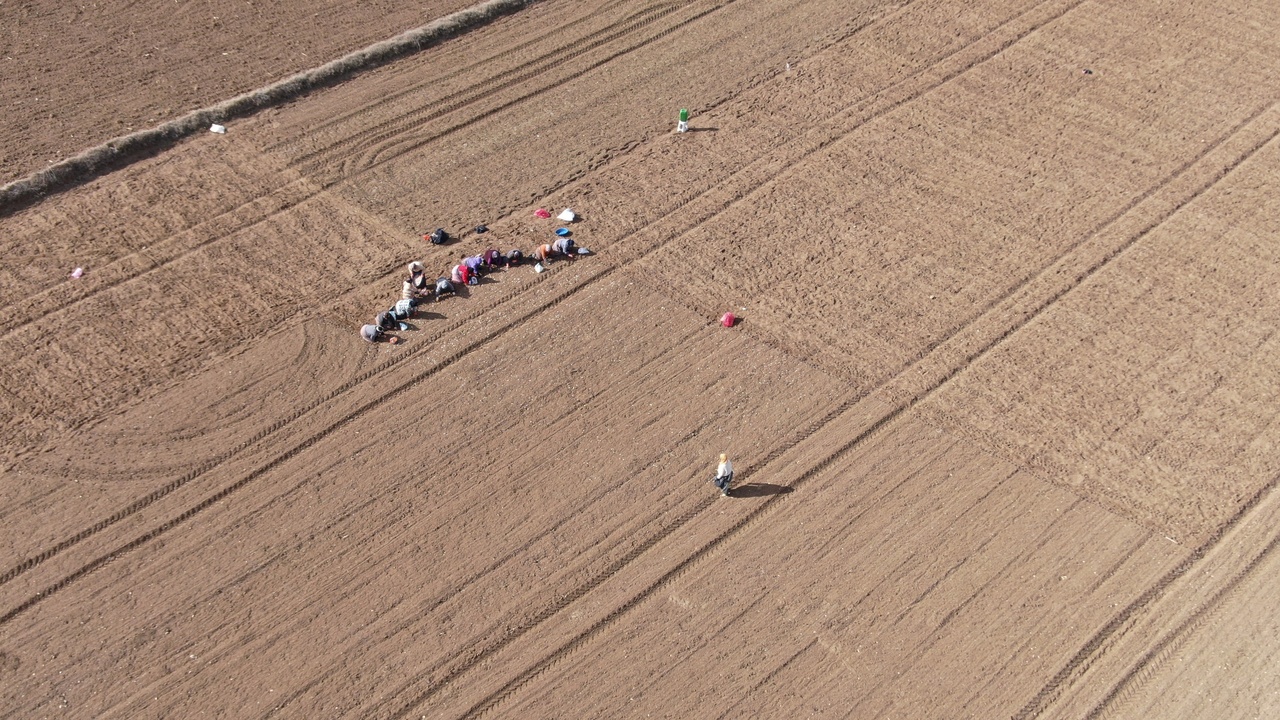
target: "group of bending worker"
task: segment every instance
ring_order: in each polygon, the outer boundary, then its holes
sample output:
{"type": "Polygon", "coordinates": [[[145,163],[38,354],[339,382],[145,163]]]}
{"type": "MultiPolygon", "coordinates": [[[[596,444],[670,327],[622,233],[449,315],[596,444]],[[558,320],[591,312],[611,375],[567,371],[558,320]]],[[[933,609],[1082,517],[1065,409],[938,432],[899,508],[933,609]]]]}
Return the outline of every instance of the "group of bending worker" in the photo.
{"type": "MultiPolygon", "coordinates": [[[[394,343],[399,341],[391,332],[409,330],[408,321],[418,306],[428,301],[437,302],[456,293],[460,286],[478,285],[481,276],[500,268],[510,268],[522,264],[527,258],[521,250],[513,249],[503,253],[498,248],[490,248],[477,255],[465,256],[444,275],[432,280],[427,277],[423,263],[415,260],[407,265],[408,275],[403,281],[399,300],[389,309],[377,314],[373,323],[361,326],[362,339],[372,343],[387,340],[394,343]]],[[[558,238],[552,243],[538,245],[529,258],[537,263],[548,264],[557,258],[574,259],[577,254],[576,243],[567,236],[558,238]]]]}

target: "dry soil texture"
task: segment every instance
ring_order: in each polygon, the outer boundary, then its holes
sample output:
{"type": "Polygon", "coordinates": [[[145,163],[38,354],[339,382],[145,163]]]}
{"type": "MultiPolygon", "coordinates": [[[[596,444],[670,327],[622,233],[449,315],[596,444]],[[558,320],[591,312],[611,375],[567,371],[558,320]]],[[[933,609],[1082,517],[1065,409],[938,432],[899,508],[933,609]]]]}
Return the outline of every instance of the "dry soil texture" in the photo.
{"type": "Polygon", "coordinates": [[[312,0],[308,2],[277,2],[270,0],[153,0],[62,2],[51,0],[0,0],[0,95],[7,109],[0,117],[0,185],[16,179],[80,151],[136,129],[142,129],[257,88],[469,6],[468,0],[427,0],[408,4],[391,0],[312,0]]]}
{"type": "MultiPolygon", "coordinates": [[[[1280,715],[1280,554],[1280,291],[1279,18],[1264,3],[762,0],[546,2],[199,138],[0,218],[0,713],[7,717],[698,718],[1265,718],[1280,715]],[[433,275],[485,247],[530,249],[555,237],[534,208],[577,209],[574,237],[593,252],[572,262],[498,270],[448,300],[422,306],[397,345],[362,343],[356,329],[396,299],[405,262],[421,258],[433,275]],[[720,451],[737,465],[734,496],[722,499],[709,481],[720,451]],[[436,226],[458,236],[444,247],[421,241],[436,226]],[[692,109],[690,133],[672,133],[679,107],[692,109]],[[742,319],[732,330],[716,322],[729,309],[742,319]]],[[[0,11],[25,75],[5,73],[5,167],[10,179],[104,138],[102,123],[216,100],[458,9],[443,2],[410,9],[355,3],[222,6],[144,3],[74,10],[2,1],[0,11]],[[157,66],[111,38],[132,26],[144,44],[219,62],[219,81],[188,92],[195,61],[157,66]],[[49,134],[43,97],[56,94],[67,132],[49,134]]]]}

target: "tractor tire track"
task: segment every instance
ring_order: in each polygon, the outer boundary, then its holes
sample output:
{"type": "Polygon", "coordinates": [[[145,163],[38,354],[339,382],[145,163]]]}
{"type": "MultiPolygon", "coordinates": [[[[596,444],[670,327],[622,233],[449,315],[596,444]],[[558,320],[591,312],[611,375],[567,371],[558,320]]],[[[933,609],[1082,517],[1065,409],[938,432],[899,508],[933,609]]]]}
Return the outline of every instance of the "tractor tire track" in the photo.
{"type": "MultiPolygon", "coordinates": [[[[263,197],[257,197],[202,223],[170,236],[162,241],[150,244],[146,252],[136,251],[94,271],[94,277],[110,277],[109,270],[121,267],[123,274],[95,284],[68,299],[64,282],[3,309],[8,311],[18,305],[16,312],[0,314],[0,339],[47,316],[163,268],[180,259],[244,230],[254,227],[320,194],[324,189],[310,184],[309,179],[294,179],[266,196],[275,202],[265,202],[263,197]],[[175,253],[163,252],[164,245],[179,242],[180,237],[203,234],[201,229],[208,226],[216,227],[229,224],[226,230],[188,246],[175,253]],[[271,208],[265,213],[240,217],[245,209],[255,210],[263,204],[271,208]]],[[[506,76],[521,72],[518,68],[501,74],[453,95],[458,96],[472,94],[472,98],[453,102],[445,112],[452,112],[484,97],[516,83],[503,81],[506,76]],[[498,82],[502,85],[486,92],[482,90],[498,82]]],[[[321,149],[295,160],[294,165],[304,162],[310,157],[362,140],[365,135],[358,135],[329,148],[321,149]]],[[[655,20],[679,8],[674,2],[656,8],[661,13],[650,21],[655,20]]],[[[518,47],[499,54],[495,58],[505,57],[520,51],[518,47]]],[[[650,8],[634,14],[630,19],[650,13],[650,8]]],[[[589,18],[579,18],[570,25],[586,22],[589,18]]],[[[432,110],[421,110],[416,115],[432,114],[432,110]]],[[[566,45],[556,50],[558,54],[572,46],[566,45]]],[[[404,122],[410,127],[415,121],[412,117],[404,122]]],[[[386,121],[383,125],[394,123],[394,119],[386,121]]],[[[645,23],[632,23],[636,28],[645,23]]],[[[450,75],[462,73],[461,68],[450,75]]]]}
{"type": "MultiPolygon", "coordinates": [[[[381,96],[377,103],[338,114],[327,120],[309,126],[307,132],[311,134],[322,132],[354,118],[368,114],[371,110],[388,105],[394,101],[430,86],[443,83],[479,70],[500,60],[519,55],[543,42],[545,38],[538,38],[509,46],[500,52],[494,53],[480,60],[461,65],[437,77],[412,83],[401,89],[381,96]]],[[[624,4],[621,0],[613,0],[588,13],[556,27],[556,34],[561,35],[572,29],[591,22],[597,17],[624,4]]],[[[264,146],[264,150],[271,152],[281,150],[298,142],[296,137],[278,141],[264,146]]],[[[324,153],[327,148],[321,148],[309,154],[324,153]]]]}
{"type": "MultiPolygon", "coordinates": [[[[212,503],[206,501],[158,528],[137,538],[133,541],[120,548],[115,552],[102,557],[61,581],[4,616],[0,618],[0,624],[7,622],[42,598],[95,569],[116,555],[146,542],[212,503]]],[[[825,469],[854,447],[883,430],[887,424],[913,406],[919,401],[920,396],[911,402],[900,406],[894,411],[884,416],[874,423],[865,431],[857,436],[850,442],[818,464],[813,466],[795,482],[801,484],[825,469]]],[[[723,535],[667,574],[654,588],[671,581],[700,558],[731,537],[756,518],[760,517],[763,512],[772,506],[773,501],[780,499],[776,497],[764,503],[749,515],[734,529],[723,535]]],[[[632,601],[618,609],[568,646],[562,649],[560,654],[549,657],[537,667],[545,669],[559,657],[588,640],[604,626],[652,593],[651,590],[636,597],[632,601]]],[[[237,489],[269,469],[292,457],[321,439],[320,435],[311,440],[307,441],[269,465],[229,487],[211,497],[210,501],[215,501],[237,489]]],[[[578,285],[567,293],[545,304],[533,312],[530,316],[546,310],[568,297],[611,272],[615,266],[578,285]]],[[[616,572],[659,540],[660,536],[655,536],[626,556],[620,564],[616,564],[606,575],[610,575],[616,572]]],[[[426,372],[432,373],[446,365],[454,362],[464,354],[473,350],[505,330],[500,330],[470,346],[438,366],[426,372]]],[[[708,506],[710,502],[704,502],[693,508],[680,517],[671,527],[667,534],[682,526],[708,506]]],[[[338,423],[343,425],[377,404],[391,397],[408,386],[403,384],[400,388],[364,406],[338,423]]],[[[477,712],[482,712],[486,707],[490,707],[503,698],[505,694],[491,696],[492,702],[487,705],[476,707],[477,712]]],[[[542,619],[549,617],[565,604],[561,602],[554,605],[542,619]]],[[[514,691],[522,682],[515,685],[508,686],[507,690],[514,691]]],[[[525,682],[532,678],[532,674],[525,674],[525,682]]],[[[482,654],[477,657],[476,663],[487,655],[482,654]]],[[[818,147],[824,146],[835,140],[829,140],[818,147]]],[[[965,67],[972,67],[978,63],[974,62],[965,67]]],[[[890,110],[906,100],[893,105],[890,110]]],[[[1006,47],[1013,42],[1008,42],[1002,47],[1006,47]]],[[[726,206],[734,203],[732,199],[726,206]]],[[[600,581],[589,587],[598,585],[600,581]]],[[[777,451],[774,458],[781,452],[777,451]]],[[[327,435],[331,430],[322,434],[327,435]]]]}
{"type": "MultiPolygon", "coordinates": [[[[1258,110],[1213,143],[1212,147],[1183,164],[1174,174],[1155,187],[1146,191],[1092,233],[1030,279],[1004,295],[988,307],[987,313],[1001,311],[1000,305],[1006,306],[1004,312],[1021,316],[1017,321],[1004,324],[1005,330],[956,363],[949,363],[940,384],[947,382],[1037,318],[1060,299],[1092,277],[1185,207],[1210,189],[1280,135],[1280,125],[1258,139],[1166,208],[1156,211],[1150,219],[1133,233],[1124,236],[1114,246],[1099,248],[1095,259],[1073,257],[1083,248],[1122,220],[1129,218],[1159,191],[1168,188],[1184,177],[1199,163],[1257,121],[1264,113],[1276,109],[1275,104],[1258,110]],[[1036,285],[1051,285],[1043,289],[1036,285]],[[1074,261],[1084,260],[1083,266],[1074,261]],[[1039,297],[1033,295],[1039,289],[1039,297]]],[[[945,344],[979,325],[975,319],[930,349],[930,355],[946,350],[945,344]]],[[[927,355],[916,362],[917,367],[927,359],[927,355]]]]}
{"type": "MultiPolygon", "coordinates": [[[[140,274],[113,280],[108,286],[99,286],[86,296],[73,300],[72,305],[81,300],[126,283],[130,280],[153,270],[166,267],[175,259],[186,256],[191,252],[215,244],[225,236],[211,238],[187,252],[159,260],[151,253],[139,253],[149,264],[143,267],[140,274]]],[[[892,9],[888,15],[867,21],[851,23],[825,36],[815,47],[820,51],[857,33],[871,25],[889,19],[898,14],[913,0],[892,9]]],[[[287,201],[286,205],[275,212],[233,228],[227,235],[253,226],[288,209],[289,204],[296,206],[322,193],[324,189],[310,188],[307,192],[287,201]]],[[[606,151],[591,164],[591,169],[602,167],[615,156],[626,153],[654,136],[649,134],[639,140],[628,143],[621,147],[606,151]]],[[[544,194],[558,190],[578,180],[587,173],[580,171],[570,175],[561,182],[542,189],[544,194]]],[[[46,311],[51,312],[71,307],[64,303],[55,308],[36,309],[28,312],[24,325],[30,325],[46,311]]],[[[753,87],[776,76],[777,71],[761,73],[747,82],[746,87],[753,87]]],[[[730,100],[741,92],[742,88],[716,100],[710,107],[730,100]]],[[[497,207],[499,217],[515,212],[516,206],[497,207]]],[[[49,296],[51,303],[57,294],[50,292],[49,296]]]]}
{"type": "MultiPolygon", "coordinates": [[[[227,211],[212,219],[170,236],[163,241],[150,244],[146,252],[136,251],[94,271],[94,278],[109,277],[68,298],[65,282],[31,296],[4,309],[15,311],[0,316],[0,340],[55,313],[66,311],[77,304],[168,267],[173,263],[196,252],[214,245],[238,233],[259,225],[321,194],[325,190],[306,178],[292,180],[271,192],[266,199],[258,197],[227,211]],[[184,236],[203,235],[205,228],[214,228],[214,234],[168,253],[165,246],[179,243],[184,236]],[[113,268],[119,268],[121,274],[111,278],[113,268]],[[265,205],[266,213],[254,212],[265,205]]],[[[462,108],[478,100],[541,73],[528,73],[515,81],[503,81],[500,86],[454,103],[443,111],[422,110],[433,118],[462,108]]],[[[616,33],[591,47],[611,41],[679,9],[679,5],[672,3],[657,8],[659,14],[653,18],[634,23],[622,33],[616,33]]],[[[501,75],[456,94],[461,95],[504,79],[501,75]]],[[[341,147],[335,146],[311,154],[318,154],[341,147]]],[[[583,54],[583,50],[570,53],[570,58],[583,54]]],[[[348,141],[360,141],[365,136],[355,136],[348,141]]],[[[412,126],[414,121],[406,121],[406,126],[412,126]]],[[[0,585],[5,581],[0,574],[0,585]]],[[[643,11],[632,16],[647,14],[643,11]]]]}
{"type": "Polygon", "coordinates": [[[94,282],[93,286],[68,289],[68,283],[63,282],[7,306],[0,322],[0,340],[34,323],[70,309],[83,302],[169,267],[173,263],[274,218],[317,196],[322,191],[306,179],[294,179],[271,191],[264,197],[257,197],[211,219],[174,234],[148,246],[145,251],[136,251],[94,270],[93,277],[106,279],[94,282]],[[187,244],[182,240],[193,237],[208,236],[187,244]]]}
{"type": "MultiPolygon", "coordinates": [[[[663,38],[721,9],[737,0],[723,0],[720,4],[704,10],[633,45],[611,53],[590,63],[576,72],[469,117],[445,128],[417,139],[409,139],[387,144],[383,148],[374,147],[362,156],[347,155],[338,157],[316,166],[306,166],[308,172],[314,174],[318,181],[327,186],[343,181],[358,178],[364,174],[399,157],[450,136],[457,132],[502,113],[578,79],[583,75],[597,69],[663,38]]],[[[606,43],[602,41],[597,45],[576,49],[563,59],[552,63],[551,67],[557,67],[581,56],[606,43]]],[[[433,111],[428,119],[433,119],[450,112],[450,107],[437,111],[433,111]]],[[[503,87],[519,84],[513,81],[503,87]]]]}
{"type": "MultiPolygon", "coordinates": [[[[297,156],[291,163],[296,166],[325,167],[335,162],[325,158],[339,153],[346,155],[362,152],[421,124],[441,117],[505,90],[519,85],[559,67],[590,51],[627,36],[684,7],[675,3],[664,4],[644,9],[579,39],[573,40],[519,67],[504,71],[445,96],[425,107],[421,107],[369,127],[368,131],[349,136],[332,144],[297,156]]],[[[360,113],[366,113],[380,105],[362,108],[360,113]]]]}
{"type": "MultiPolygon", "coordinates": [[[[653,582],[578,634],[463,713],[461,718],[478,718],[487,714],[502,702],[597,637],[628,613],[674,582],[726,544],[760,521],[789,497],[787,493],[768,496],[724,531],[694,551],[653,582]]],[[[843,445],[800,474],[788,486],[796,490],[865,443],[881,435],[893,420],[901,416],[908,408],[901,407],[882,416],[843,445]]],[[[637,551],[646,551],[719,501],[715,495],[704,498],[662,536],[648,539],[637,551]]],[[[457,677],[450,677],[427,693],[417,696],[392,717],[405,718],[457,677]]],[[[767,463],[745,469],[742,475],[744,481],[768,468],[767,463]]],[[[813,435],[807,435],[782,450],[790,450],[813,435]]],[[[488,658],[487,654],[471,662],[468,668],[488,658]]],[[[644,552],[637,552],[627,560],[631,561],[644,552]]],[[[587,590],[593,589],[601,583],[596,583],[587,590]]]]}
{"type": "MultiPolygon", "coordinates": [[[[416,345],[404,353],[391,357],[355,376],[323,396],[277,420],[227,451],[201,464],[182,476],[156,489],[122,509],[36,555],[29,557],[0,574],[1,586],[88,538],[137,513],[246,451],[314,410],[325,406],[371,379],[380,375],[430,349],[435,341],[471,320],[472,316],[464,316],[450,323],[432,336],[429,341],[416,345]]],[[[487,312],[502,306],[535,282],[534,281],[510,292],[481,312],[487,312]]],[[[469,346],[440,362],[446,366],[453,363],[469,350],[469,346]]],[[[486,339],[497,337],[501,332],[496,331],[489,334],[486,339]]],[[[512,323],[500,328],[503,332],[516,324],[512,323]]],[[[559,300],[553,300],[550,305],[558,304],[559,300]]]]}
{"type": "MultiPolygon", "coordinates": [[[[420,620],[422,615],[433,610],[508,564],[542,540],[552,535],[575,519],[578,511],[565,514],[554,523],[483,568],[473,573],[447,591],[422,604],[423,610],[401,621],[393,627],[382,632],[382,638],[392,638],[413,627],[420,620]]],[[[302,697],[341,670],[341,663],[335,663],[302,686],[290,696],[267,712],[263,717],[272,717],[302,697]]],[[[669,450],[658,453],[628,469],[628,473],[637,474],[645,472],[670,456],[673,452],[669,450]]],[[[616,485],[602,484],[596,491],[584,498],[582,507],[589,507],[602,500],[618,489],[616,485]]],[[[673,509],[669,507],[654,512],[648,522],[638,523],[643,526],[656,521],[673,509]]],[[[701,433],[709,423],[710,419],[686,435],[680,442],[686,442],[701,433]]],[[[501,629],[494,625],[481,635],[498,633],[501,629]]],[[[319,597],[312,603],[331,602],[319,597]]],[[[437,671],[442,667],[438,665],[427,672],[437,671]]],[[[472,642],[464,650],[476,644],[472,642]]]]}
{"type": "MultiPolygon", "coordinates": [[[[323,193],[326,188],[309,185],[309,179],[295,179],[271,192],[274,203],[264,203],[262,198],[255,198],[210,220],[182,231],[149,246],[147,252],[137,251],[95,271],[94,277],[103,277],[112,268],[133,266],[133,272],[122,270],[124,274],[96,284],[68,299],[64,282],[10,306],[21,306],[12,315],[6,314],[0,324],[0,340],[54,313],[67,310],[79,303],[168,267],[173,263],[247,229],[255,227],[323,193]],[[178,242],[184,236],[204,234],[202,227],[219,225],[229,223],[226,229],[172,253],[163,251],[164,246],[178,242]],[[265,213],[239,218],[244,209],[266,204],[271,208],[265,213]]],[[[897,15],[915,0],[907,0],[884,17],[850,25],[839,32],[832,33],[810,49],[819,52],[843,41],[872,25],[897,15]]],[[[443,111],[422,110],[406,126],[411,127],[418,121],[427,121],[462,108],[486,96],[519,83],[504,81],[500,87],[452,104],[443,111]]],[[[648,135],[621,147],[604,151],[587,169],[594,170],[604,166],[614,157],[625,154],[654,137],[648,135]]],[[[507,109],[538,93],[518,99],[452,127],[420,144],[416,148],[507,109]]],[[[706,111],[730,101],[745,89],[749,89],[776,76],[778,71],[771,71],[751,79],[740,89],[697,110],[706,111]]],[[[605,41],[618,38],[668,15],[680,8],[675,3],[657,8],[659,15],[632,23],[623,33],[616,33],[605,41]]],[[[320,149],[294,159],[293,165],[306,164],[309,159],[360,141],[365,136],[355,136],[332,146],[320,149]]],[[[667,35],[701,17],[687,20],[636,46],[614,54],[589,68],[594,69],[635,49],[667,35]]],[[[557,184],[541,189],[543,195],[554,192],[582,178],[587,173],[579,171],[557,184]]],[[[596,42],[589,48],[576,51],[545,69],[561,64],[604,43],[596,42]]],[[[511,206],[497,209],[500,217],[513,213],[517,208],[511,206]]],[[[480,84],[491,84],[516,71],[509,71],[480,84]]],[[[713,12],[737,0],[729,0],[707,11],[713,12]]],[[[472,91],[475,87],[455,93],[452,98],[472,91]]],[[[527,78],[541,73],[527,73],[527,78]]],[[[493,57],[504,57],[510,53],[504,53],[493,57]]],[[[379,137],[392,137],[394,132],[379,137]]],[[[354,115],[368,110],[364,107],[354,115]]],[[[585,22],[585,18],[572,23],[585,22]]]]}
{"type": "MultiPolygon", "coordinates": [[[[140,547],[241,489],[331,435],[339,429],[406,391],[414,385],[435,375],[517,326],[556,306],[609,274],[603,272],[585,280],[483,336],[397,385],[391,390],[361,405],[280,455],[161,524],[89,562],[0,616],[0,627],[73,582],[84,577],[117,557],[140,547]]],[[[314,403],[279,420],[218,458],[152,492],[118,512],[38,555],[27,559],[0,575],[0,584],[4,584],[93,535],[137,513],[199,477],[322,404],[328,400],[314,403]]],[[[410,358],[413,354],[405,354],[363,373],[329,394],[335,398],[390,367],[410,358]]]]}
{"type": "MultiPolygon", "coordinates": [[[[1240,523],[1247,515],[1280,480],[1273,481],[1256,494],[1222,527],[1217,530],[1186,559],[1129,605],[1085,643],[1079,650],[1014,717],[1019,720],[1040,716],[1058,697],[1064,688],[1091,666],[1115,640],[1122,636],[1136,619],[1177,580],[1185,575],[1234,527],[1240,523]]],[[[1072,285],[1054,294],[1048,302],[1054,302],[1134,245],[1139,240],[1211,188],[1280,135],[1280,125],[1253,142],[1231,162],[1216,171],[1184,197],[1141,227],[1137,235],[1105,254],[1101,260],[1086,268],[1072,285]]],[[[1267,112],[1275,111],[1276,105],[1272,104],[1253,114],[1239,129],[1243,130],[1267,112]]],[[[1215,148],[1225,144],[1225,137],[1215,144],[1215,148]]]]}
{"type": "MultiPolygon", "coordinates": [[[[676,519],[653,534],[637,548],[633,548],[623,557],[610,564],[603,573],[598,574],[588,581],[585,586],[579,586],[567,595],[559,596],[550,607],[544,607],[535,615],[513,628],[508,627],[504,635],[503,629],[509,621],[496,625],[481,633],[481,637],[499,637],[482,647],[480,642],[474,642],[454,653],[453,659],[463,658],[462,666],[452,669],[446,677],[456,677],[473,665],[472,660],[478,661],[491,655],[497,647],[505,646],[522,636],[526,628],[534,627],[614,575],[634,558],[686,523],[704,509],[707,503],[700,500],[697,506],[684,510],[676,519]]],[[[710,416],[673,443],[673,448],[689,444],[716,422],[723,413],[710,416]]],[[[673,505],[656,512],[647,520],[637,523],[638,527],[645,528],[655,526],[662,517],[679,508],[673,505]]],[[[628,470],[628,475],[640,473],[673,454],[674,450],[666,450],[640,467],[628,470]]],[[[420,674],[409,686],[442,669],[443,665],[437,665],[420,674]]],[[[407,688],[403,687],[388,693],[392,697],[403,695],[407,688]]],[[[819,426],[826,421],[825,417],[811,424],[810,428],[819,426]]],[[[312,687],[319,680],[309,683],[312,687]]]]}
{"type": "MultiPolygon", "coordinates": [[[[1076,653],[1013,718],[1020,720],[1039,717],[1046,712],[1066,688],[1102,656],[1138,622],[1140,614],[1157,602],[1171,587],[1194,569],[1269,496],[1280,486],[1280,476],[1276,476],[1244,503],[1233,517],[1190,553],[1187,557],[1131,602],[1095,633],[1076,653]]],[[[1247,567],[1252,568],[1268,554],[1279,540],[1273,540],[1247,567]]],[[[1188,622],[1187,627],[1213,602],[1196,610],[1188,622]]],[[[1240,576],[1236,576],[1227,587],[1235,587],[1240,576]]]]}
{"type": "Polygon", "coordinates": [[[1105,717],[1113,717],[1122,712],[1135,695],[1149,683],[1155,673],[1181,652],[1186,643],[1208,623],[1229,600],[1238,595],[1242,581],[1252,576],[1260,565],[1280,547],[1280,535],[1277,535],[1219,590],[1175,629],[1166,635],[1153,647],[1140,660],[1085,717],[1089,720],[1105,717]]]}

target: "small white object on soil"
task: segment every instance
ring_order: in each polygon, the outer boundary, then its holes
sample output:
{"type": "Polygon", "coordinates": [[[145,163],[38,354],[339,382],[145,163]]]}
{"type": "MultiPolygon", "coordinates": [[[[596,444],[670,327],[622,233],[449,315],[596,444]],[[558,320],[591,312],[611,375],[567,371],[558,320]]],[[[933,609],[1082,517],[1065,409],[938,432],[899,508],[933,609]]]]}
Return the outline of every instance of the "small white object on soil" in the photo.
{"type": "Polygon", "coordinates": [[[225,134],[226,130],[225,126],[218,124],[213,124],[210,128],[210,132],[221,134],[225,134]]]}
{"type": "Polygon", "coordinates": [[[566,208],[556,217],[560,220],[567,222],[573,222],[576,218],[576,214],[570,208],[566,208]]]}

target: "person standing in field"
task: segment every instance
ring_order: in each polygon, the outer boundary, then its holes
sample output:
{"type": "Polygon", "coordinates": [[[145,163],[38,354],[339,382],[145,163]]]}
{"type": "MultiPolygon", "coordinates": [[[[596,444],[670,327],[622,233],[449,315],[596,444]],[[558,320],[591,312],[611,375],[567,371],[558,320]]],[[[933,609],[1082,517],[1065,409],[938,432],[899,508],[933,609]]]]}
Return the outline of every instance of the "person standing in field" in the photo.
{"type": "Polygon", "coordinates": [[[730,487],[733,477],[733,469],[732,464],[725,453],[721,453],[719,457],[719,464],[713,481],[720,489],[723,496],[728,497],[730,494],[730,487]]]}

